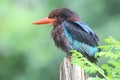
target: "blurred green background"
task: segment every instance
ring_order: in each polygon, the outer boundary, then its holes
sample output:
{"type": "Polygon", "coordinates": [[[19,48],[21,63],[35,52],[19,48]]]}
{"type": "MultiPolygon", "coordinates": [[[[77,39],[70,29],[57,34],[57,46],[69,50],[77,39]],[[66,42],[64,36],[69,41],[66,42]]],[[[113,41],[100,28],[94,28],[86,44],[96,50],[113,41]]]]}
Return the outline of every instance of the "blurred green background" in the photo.
{"type": "Polygon", "coordinates": [[[39,26],[33,25],[32,22],[39,19],[47,16],[52,9],[60,8],[62,7],[66,7],[71,9],[76,12],[80,15],[81,20],[88,24],[98,35],[100,39],[100,44],[104,44],[103,42],[105,37],[110,36],[112,36],[118,40],[120,39],[120,0],[0,0],[0,80],[59,80],[59,66],[65,55],[62,51],[57,49],[54,44],[51,38],[50,37],[50,33],[52,29],[52,27],[47,25],[43,25],[39,26]]]}

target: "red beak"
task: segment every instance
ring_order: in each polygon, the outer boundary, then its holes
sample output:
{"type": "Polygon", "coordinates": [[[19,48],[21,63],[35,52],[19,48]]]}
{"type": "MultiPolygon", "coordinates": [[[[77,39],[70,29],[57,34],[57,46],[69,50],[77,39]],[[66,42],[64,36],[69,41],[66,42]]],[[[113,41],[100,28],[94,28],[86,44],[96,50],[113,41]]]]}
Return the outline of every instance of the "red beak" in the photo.
{"type": "Polygon", "coordinates": [[[45,24],[52,24],[57,20],[55,19],[45,18],[34,22],[32,23],[38,25],[45,24]]]}

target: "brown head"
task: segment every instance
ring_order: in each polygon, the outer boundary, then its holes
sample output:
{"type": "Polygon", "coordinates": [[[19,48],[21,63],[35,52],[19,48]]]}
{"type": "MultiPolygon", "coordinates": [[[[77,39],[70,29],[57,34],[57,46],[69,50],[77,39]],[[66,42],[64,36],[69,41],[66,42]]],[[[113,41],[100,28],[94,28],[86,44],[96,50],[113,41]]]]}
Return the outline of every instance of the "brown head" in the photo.
{"type": "Polygon", "coordinates": [[[70,10],[71,9],[64,8],[60,8],[62,9],[56,9],[51,11],[47,18],[46,18],[33,22],[33,24],[39,24],[37,25],[42,24],[52,24],[54,26],[60,25],[63,21],[79,21],[79,18],[76,13],[70,10]]]}

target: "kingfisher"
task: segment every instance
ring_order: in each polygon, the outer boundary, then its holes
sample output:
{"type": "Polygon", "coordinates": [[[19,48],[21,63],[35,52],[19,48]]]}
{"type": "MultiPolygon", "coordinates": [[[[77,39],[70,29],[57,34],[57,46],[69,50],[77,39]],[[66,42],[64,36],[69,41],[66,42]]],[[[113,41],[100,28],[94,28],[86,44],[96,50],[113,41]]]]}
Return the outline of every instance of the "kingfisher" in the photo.
{"type": "Polygon", "coordinates": [[[67,8],[62,8],[58,9],[52,10],[48,16],[48,17],[41,19],[37,21],[36,21],[32,23],[38,25],[45,24],[49,24],[53,26],[53,28],[51,32],[51,36],[53,39],[56,46],[62,50],[68,55],[66,56],[70,56],[73,54],[69,51],[71,50],[75,50],[79,52],[90,61],[92,62],[96,62],[97,60],[97,59],[93,57],[95,56],[96,52],[99,52],[98,44],[99,40],[98,36],[96,34],[88,25],[81,21],[77,14],[73,11],[67,8]]]}

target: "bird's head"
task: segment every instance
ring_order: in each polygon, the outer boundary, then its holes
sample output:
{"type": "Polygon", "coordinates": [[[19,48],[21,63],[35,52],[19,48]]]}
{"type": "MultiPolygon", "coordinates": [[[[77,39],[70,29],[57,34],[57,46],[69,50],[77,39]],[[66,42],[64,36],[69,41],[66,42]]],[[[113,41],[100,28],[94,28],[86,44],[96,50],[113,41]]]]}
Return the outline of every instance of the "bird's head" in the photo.
{"type": "Polygon", "coordinates": [[[76,13],[70,10],[71,9],[64,8],[60,8],[62,9],[56,9],[51,11],[47,18],[46,18],[33,22],[33,24],[39,24],[37,25],[44,24],[52,24],[54,26],[61,24],[63,21],[79,21],[79,18],[76,13]]]}

